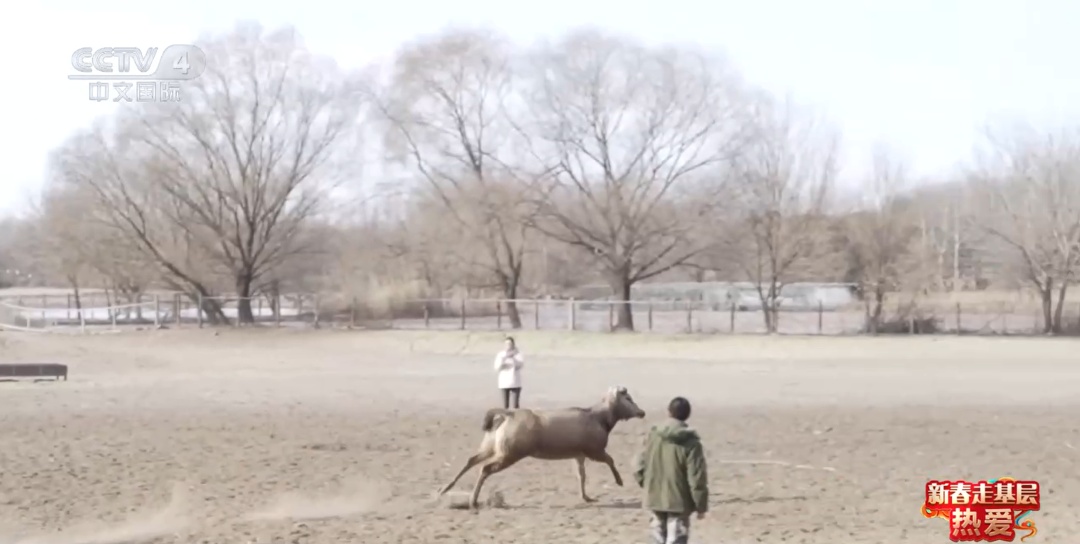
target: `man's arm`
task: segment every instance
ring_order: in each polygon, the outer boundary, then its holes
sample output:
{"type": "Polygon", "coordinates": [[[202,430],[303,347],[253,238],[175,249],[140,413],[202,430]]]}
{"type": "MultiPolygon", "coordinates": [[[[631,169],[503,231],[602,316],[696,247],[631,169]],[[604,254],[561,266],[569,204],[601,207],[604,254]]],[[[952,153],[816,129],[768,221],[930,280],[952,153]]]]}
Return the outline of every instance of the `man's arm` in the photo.
{"type": "Polygon", "coordinates": [[[688,453],[686,461],[687,478],[694,503],[696,513],[703,514],[708,511],[708,506],[709,496],[707,466],[702,445],[698,442],[691,447],[688,453]]]}
{"type": "Polygon", "coordinates": [[[650,441],[652,433],[651,430],[646,436],[641,449],[635,459],[635,464],[634,477],[639,487],[644,487],[645,472],[646,462],[650,447],[651,446],[650,441]]]}

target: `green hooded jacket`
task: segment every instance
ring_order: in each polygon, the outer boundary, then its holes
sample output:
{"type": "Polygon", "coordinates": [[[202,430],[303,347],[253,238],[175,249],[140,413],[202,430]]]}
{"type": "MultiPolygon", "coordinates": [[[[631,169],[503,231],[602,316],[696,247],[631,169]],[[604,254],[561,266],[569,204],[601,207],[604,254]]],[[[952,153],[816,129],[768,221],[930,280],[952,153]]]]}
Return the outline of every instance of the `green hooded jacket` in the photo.
{"type": "Polygon", "coordinates": [[[687,515],[693,513],[705,513],[708,509],[708,480],[705,456],[698,434],[684,422],[672,419],[664,424],[652,427],[646,439],[644,449],[638,456],[634,475],[637,482],[645,491],[644,508],[654,511],[687,515]]]}

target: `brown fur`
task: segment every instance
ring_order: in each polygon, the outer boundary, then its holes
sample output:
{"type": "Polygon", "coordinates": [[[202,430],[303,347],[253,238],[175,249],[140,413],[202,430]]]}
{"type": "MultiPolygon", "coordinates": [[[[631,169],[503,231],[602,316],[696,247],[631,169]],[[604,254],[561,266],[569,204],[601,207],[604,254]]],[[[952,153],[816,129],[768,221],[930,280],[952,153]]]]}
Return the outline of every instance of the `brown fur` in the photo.
{"type": "Polygon", "coordinates": [[[482,429],[485,433],[477,453],[470,458],[456,476],[439,491],[440,496],[450,490],[465,473],[475,466],[482,466],[470,500],[470,507],[475,510],[482,485],[488,476],[506,469],[521,460],[529,457],[548,460],[574,459],[577,467],[581,498],[587,502],[594,501],[585,494],[585,475],[584,460],[588,459],[608,465],[618,485],[623,485],[622,479],[606,449],[609,433],[619,421],[644,417],[646,413],[637,406],[625,388],[612,386],[599,404],[589,408],[571,408],[558,410],[502,409],[489,409],[483,418],[482,429]]]}

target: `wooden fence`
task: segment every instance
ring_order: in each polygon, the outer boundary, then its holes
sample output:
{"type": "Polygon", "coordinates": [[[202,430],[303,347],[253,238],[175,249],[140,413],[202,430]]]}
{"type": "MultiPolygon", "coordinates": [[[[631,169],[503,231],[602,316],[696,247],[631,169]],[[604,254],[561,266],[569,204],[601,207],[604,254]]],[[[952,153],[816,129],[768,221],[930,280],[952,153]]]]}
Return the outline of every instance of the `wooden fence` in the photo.
{"type": "MultiPolygon", "coordinates": [[[[369,329],[484,330],[528,330],[613,331],[622,301],[602,300],[546,299],[432,299],[391,301],[376,305],[358,298],[327,297],[311,294],[286,294],[272,300],[266,296],[249,298],[255,324],[263,326],[326,327],[369,329]]],[[[97,293],[83,295],[80,309],[70,294],[21,295],[16,297],[0,297],[0,327],[11,330],[114,329],[129,327],[203,327],[212,325],[200,302],[176,293],[147,294],[121,305],[97,293]]],[[[1042,332],[1042,314],[1028,305],[998,306],[958,302],[906,309],[890,309],[883,318],[892,333],[1008,334],[1019,335],[1042,332]]],[[[757,334],[767,332],[762,311],[690,300],[642,300],[630,302],[634,330],[641,332],[725,334],[757,334]]],[[[848,335],[867,333],[866,308],[859,306],[832,308],[822,306],[778,311],[778,333],[786,334],[848,335]]],[[[215,296],[227,321],[213,325],[238,325],[238,296],[215,296]]],[[[1080,307],[1065,321],[1080,330],[1080,307]]]]}

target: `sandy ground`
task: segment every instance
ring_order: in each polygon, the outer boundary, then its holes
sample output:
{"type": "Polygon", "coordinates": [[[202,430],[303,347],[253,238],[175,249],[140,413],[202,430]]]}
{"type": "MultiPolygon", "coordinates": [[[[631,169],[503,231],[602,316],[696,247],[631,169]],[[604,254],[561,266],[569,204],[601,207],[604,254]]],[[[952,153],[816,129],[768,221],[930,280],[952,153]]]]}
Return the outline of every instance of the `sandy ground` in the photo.
{"type": "MultiPolygon", "coordinates": [[[[481,413],[497,402],[489,358],[500,342],[497,334],[256,330],[182,330],[80,336],[0,333],[0,352],[7,361],[64,362],[71,366],[70,382],[0,382],[0,544],[160,542],[165,543],[552,543],[644,542],[647,522],[631,478],[631,458],[649,422],[657,421],[668,398],[683,393],[695,404],[692,422],[702,433],[709,456],[715,510],[693,528],[693,542],[910,543],[948,542],[946,522],[920,516],[923,487],[928,478],[989,479],[1007,475],[1044,481],[1044,510],[1033,515],[1041,542],[1073,542],[1080,527],[1080,480],[1075,475],[1080,446],[1076,342],[1044,339],[932,338],[664,337],[523,332],[518,340],[528,357],[524,403],[534,408],[593,404],[610,384],[625,384],[650,416],[615,428],[609,449],[630,486],[618,488],[603,465],[590,464],[588,488],[600,503],[580,505],[572,462],[526,461],[490,479],[487,489],[503,492],[509,507],[470,514],[433,503],[432,492],[452,476],[478,443],[481,413]]],[[[475,476],[468,475],[458,489],[470,489],[475,476]]]]}

